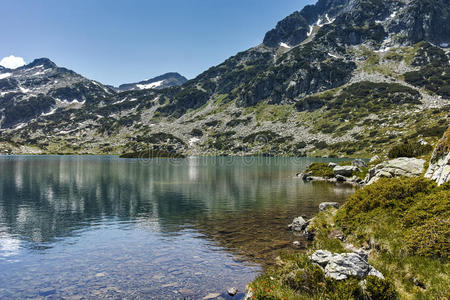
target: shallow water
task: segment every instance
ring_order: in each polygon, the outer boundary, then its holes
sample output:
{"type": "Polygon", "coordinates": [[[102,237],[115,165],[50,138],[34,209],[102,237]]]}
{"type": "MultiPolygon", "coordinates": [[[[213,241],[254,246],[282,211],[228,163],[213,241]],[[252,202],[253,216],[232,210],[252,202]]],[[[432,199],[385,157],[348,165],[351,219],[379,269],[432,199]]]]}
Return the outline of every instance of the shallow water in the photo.
{"type": "MultiPolygon", "coordinates": [[[[325,201],[343,201],[354,190],[348,186],[337,186],[324,183],[304,183],[294,175],[303,170],[313,161],[325,161],[321,159],[293,158],[239,158],[235,157],[139,160],[94,156],[0,156],[0,299],[42,298],[59,299],[107,298],[118,299],[201,299],[209,293],[220,293],[224,299],[227,287],[235,286],[241,291],[283,249],[291,249],[292,240],[299,240],[284,228],[297,215],[311,216],[317,212],[318,203],[325,201]]],[[[242,292],[235,299],[243,298],[242,292]]]]}

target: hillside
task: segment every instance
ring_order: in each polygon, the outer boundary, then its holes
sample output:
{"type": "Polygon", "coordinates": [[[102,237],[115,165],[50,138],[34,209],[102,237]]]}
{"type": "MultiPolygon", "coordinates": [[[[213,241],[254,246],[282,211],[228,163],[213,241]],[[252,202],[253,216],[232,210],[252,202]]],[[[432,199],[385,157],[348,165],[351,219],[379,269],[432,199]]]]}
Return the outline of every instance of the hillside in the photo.
{"type": "MultiPolygon", "coordinates": [[[[322,0],[288,16],[267,33],[262,44],[239,53],[178,87],[155,90],[134,90],[109,94],[108,87],[91,99],[89,94],[83,106],[59,106],[46,98],[51,92],[44,91],[34,103],[47,103],[44,108],[34,109],[28,118],[19,118],[2,108],[2,151],[49,153],[105,153],[116,154],[162,148],[184,154],[219,155],[226,154],[245,155],[262,153],[271,155],[352,156],[368,157],[374,154],[387,153],[392,146],[406,139],[424,143],[434,143],[449,125],[450,95],[450,25],[450,2],[446,0],[409,1],[343,0],[322,0]]],[[[9,78],[2,78],[0,82],[3,91],[8,90],[9,78]]],[[[16,103],[25,96],[17,94],[16,103]]],[[[2,70],[0,76],[10,71],[2,70]]]]}

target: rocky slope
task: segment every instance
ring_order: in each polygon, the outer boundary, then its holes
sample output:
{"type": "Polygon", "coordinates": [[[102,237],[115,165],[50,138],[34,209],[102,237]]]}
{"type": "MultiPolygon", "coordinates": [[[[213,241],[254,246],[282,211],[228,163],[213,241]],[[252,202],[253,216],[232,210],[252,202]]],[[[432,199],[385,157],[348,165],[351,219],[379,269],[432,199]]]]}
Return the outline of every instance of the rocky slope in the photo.
{"type": "Polygon", "coordinates": [[[43,58],[34,60],[32,63],[13,70],[4,68],[0,72],[0,128],[19,128],[42,116],[50,116],[58,110],[63,110],[67,108],[74,107],[80,108],[85,105],[96,104],[107,100],[110,96],[114,94],[113,90],[104,86],[97,82],[89,80],[67,69],[57,67],[53,62],[48,59],[43,58]]]}
{"type": "Polygon", "coordinates": [[[450,95],[449,0],[408,1],[347,0],[320,0],[316,4],[294,13],[278,23],[276,27],[267,33],[262,44],[242,52],[211,68],[181,86],[158,90],[135,90],[109,94],[104,90],[97,100],[87,100],[83,107],[64,107],[47,116],[54,104],[49,103],[25,122],[26,118],[8,117],[10,121],[3,121],[3,148],[15,152],[27,151],[67,153],[121,153],[161,147],[186,154],[204,154],[209,155],[232,154],[311,155],[370,156],[374,153],[386,153],[392,146],[404,139],[434,144],[449,125],[450,95]],[[18,129],[13,125],[23,123],[18,129]]]}

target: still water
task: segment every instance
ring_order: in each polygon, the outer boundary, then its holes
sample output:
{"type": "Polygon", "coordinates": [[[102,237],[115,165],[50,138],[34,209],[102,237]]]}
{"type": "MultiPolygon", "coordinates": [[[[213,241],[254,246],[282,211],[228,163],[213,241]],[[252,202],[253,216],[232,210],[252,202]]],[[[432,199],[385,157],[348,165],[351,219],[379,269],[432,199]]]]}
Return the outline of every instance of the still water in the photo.
{"type": "MultiPolygon", "coordinates": [[[[160,159],[146,160],[93,156],[0,156],[0,299],[46,298],[51,299],[201,299],[211,293],[218,293],[225,299],[229,298],[225,293],[227,287],[235,286],[241,291],[263,268],[268,266],[281,250],[299,251],[292,248],[292,241],[299,240],[284,228],[297,215],[315,215],[319,203],[325,201],[343,201],[354,190],[347,186],[337,186],[324,183],[304,183],[294,175],[318,159],[296,158],[279,158],[195,157],[177,160],[160,159]]],[[[241,299],[244,293],[239,293],[234,299],[241,299]]]]}

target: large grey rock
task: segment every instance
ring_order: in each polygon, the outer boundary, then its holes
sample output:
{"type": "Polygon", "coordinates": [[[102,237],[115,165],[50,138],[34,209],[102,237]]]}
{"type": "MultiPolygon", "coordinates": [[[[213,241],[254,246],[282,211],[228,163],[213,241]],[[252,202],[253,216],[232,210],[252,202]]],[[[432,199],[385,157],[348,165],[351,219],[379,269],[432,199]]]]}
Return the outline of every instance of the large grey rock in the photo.
{"type": "Polygon", "coordinates": [[[343,254],[338,254],[331,257],[324,270],[326,276],[330,277],[337,280],[342,280],[346,279],[351,276],[354,276],[360,279],[364,278],[368,275],[369,271],[369,265],[367,261],[362,258],[363,257],[356,253],[347,253],[343,254]]]}
{"type": "Polygon", "coordinates": [[[325,267],[333,256],[334,254],[329,251],[325,250],[317,250],[310,256],[310,260],[318,264],[323,267],[325,267]]]}
{"type": "Polygon", "coordinates": [[[425,175],[425,177],[429,178],[436,181],[440,185],[446,182],[450,181],[450,131],[450,127],[449,127],[442,138],[439,142],[434,150],[430,163],[429,167],[425,175]]]}
{"type": "Polygon", "coordinates": [[[322,211],[323,211],[330,207],[339,208],[339,203],[335,202],[323,202],[319,204],[319,210],[322,211]]]}
{"type": "Polygon", "coordinates": [[[310,260],[321,266],[324,270],[326,276],[338,280],[344,280],[351,276],[354,276],[360,279],[363,279],[370,275],[385,279],[382,273],[378,271],[368,263],[368,256],[363,252],[345,253],[341,254],[331,253],[330,251],[322,250],[317,250],[310,256],[310,260]]]}
{"type": "Polygon", "coordinates": [[[360,167],[360,168],[362,167],[367,168],[368,166],[366,162],[364,160],[360,159],[356,159],[352,162],[352,166],[360,167]]]}
{"type": "Polygon", "coordinates": [[[372,163],[377,161],[381,159],[380,158],[378,155],[373,156],[370,160],[369,163],[372,163]]]}
{"type": "Polygon", "coordinates": [[[354,172],[359,170],[358,167],[354,166],[336,166],[333,170],[335,176],[339,175],[347,177],[351,177],[353,173],[354,172]]]}
{"type": "Polygon", "coordinates": [[[368,175],[366,179],[366,184],[371,184],[384,177],[390,178],[395,177],[402,177],[400,176],[411,177],[420,176],[424,172],[424,168],[425,160],[421,159],[413,158],[407,158],[403,157],[399,158],[380,163],[370,170],[368,175]]]}
{"type": "Polygon", "coordinates": [[[430,178],[438,183],[438,185],[442,185],[444,183],[450,181],[450,153],[447,154],[447,155],[440,158],[436,161],[431,163],[425,175],[426,178],[430,178]]]}

